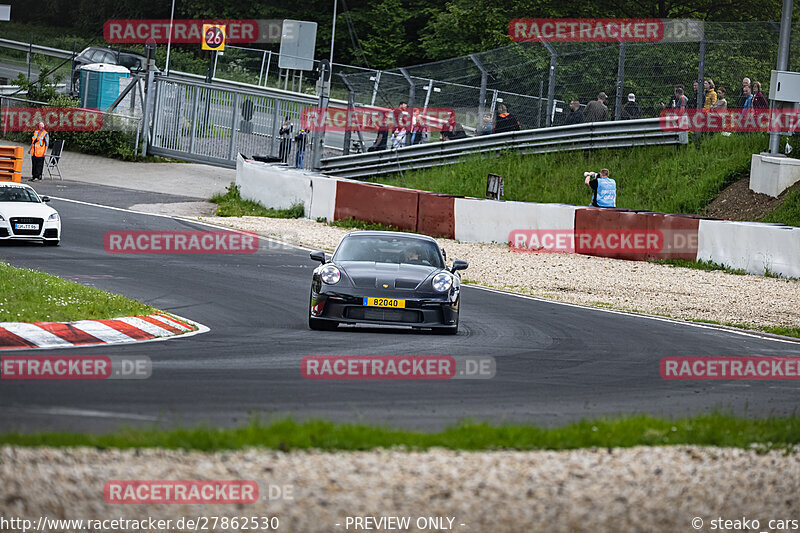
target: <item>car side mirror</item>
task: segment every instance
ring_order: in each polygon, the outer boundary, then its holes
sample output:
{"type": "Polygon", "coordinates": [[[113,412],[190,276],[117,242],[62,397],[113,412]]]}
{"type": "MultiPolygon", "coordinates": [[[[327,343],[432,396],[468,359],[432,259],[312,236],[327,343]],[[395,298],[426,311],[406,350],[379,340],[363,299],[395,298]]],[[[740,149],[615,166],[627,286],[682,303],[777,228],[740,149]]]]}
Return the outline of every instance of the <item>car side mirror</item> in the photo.
{"type": "Polygon", "coordinates": [[[451,272],[454,273],[457,271],[462,270],[466,270],[468,267],[468,263],[467,261],[459,260],[454,260],[451,268],[451,272]]]}
{"type": "Polygon", "coordinates": [[[51,200],[49,196],[42,196],[41,198],[42,202],[50,202],[50,200],[51,200]]]}
{"type": "Polygon", "coordinates": [[[318,261],[323,264],[327,263],[326,262],[325,252],[323,251],[315,251],[310,253],[310,258],[313,260],[318,261]]]}

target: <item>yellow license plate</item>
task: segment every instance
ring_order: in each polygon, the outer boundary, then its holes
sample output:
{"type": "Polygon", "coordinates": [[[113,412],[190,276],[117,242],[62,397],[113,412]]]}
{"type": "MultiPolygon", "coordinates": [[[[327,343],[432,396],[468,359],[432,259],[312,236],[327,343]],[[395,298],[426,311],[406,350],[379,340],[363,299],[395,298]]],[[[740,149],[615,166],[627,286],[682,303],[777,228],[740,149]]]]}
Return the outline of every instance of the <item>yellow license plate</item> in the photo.
{"type": "Polygon", "coordinates": [[[395,308],[405,308],[405,300],[403,299],[377,298],[373,297],[363,297],[363,305],[366,306],[376,307],[395,308]]]}

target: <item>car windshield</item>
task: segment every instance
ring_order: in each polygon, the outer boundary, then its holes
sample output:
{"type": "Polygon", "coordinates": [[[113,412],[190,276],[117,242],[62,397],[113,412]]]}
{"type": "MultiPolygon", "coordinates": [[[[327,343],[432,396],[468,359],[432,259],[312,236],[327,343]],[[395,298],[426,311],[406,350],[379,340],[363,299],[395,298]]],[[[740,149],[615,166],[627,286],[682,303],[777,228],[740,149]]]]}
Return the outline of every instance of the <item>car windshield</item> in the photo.
{"type": "Polygon", "coordinates": [[[141,59],[135,56],[127,55],[123,53],[119,55],[119,63],[120,65],[132,70],[139,70],[143,69],[141,59]]]}
{"type": "Polygon", "coordinates": [[[39,203],[40,199],[33,190],[20,187],[0,187],[0,202],[26,202],[39,203]]]}
{"type": "Polygon", "coordinates": [[[364,261],[381,263],[412,264],[442,268],[444,267],[441,255],[437,244],[427,240],[410,237],[365,235],[363,236],[352,236],[345,238],[338,248],[333,258],[334,261],[364,261]]]}

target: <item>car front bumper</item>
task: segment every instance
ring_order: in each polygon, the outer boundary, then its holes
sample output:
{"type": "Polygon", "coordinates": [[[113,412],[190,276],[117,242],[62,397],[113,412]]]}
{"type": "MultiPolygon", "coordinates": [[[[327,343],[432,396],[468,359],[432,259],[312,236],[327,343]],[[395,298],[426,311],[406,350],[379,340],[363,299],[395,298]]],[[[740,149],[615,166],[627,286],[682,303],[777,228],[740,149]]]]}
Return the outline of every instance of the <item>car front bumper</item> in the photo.
{"type": "Polygon", "coordinates": [[[459,290],[435,296],[425,296],[417,294],[410,298],[396,292],[378,293],[361,289],[341,289],[325,288],[317,293],[312,292],[310,307],[311,318],[347,324],[373,324],[427,328],[432,327],[456,327],[458,323],[459,303],[459,290]],[[364,306],[363,302],[366,296],[388,298],[397,298],[405,300],[405,307],[400,309],[364,306]]]}

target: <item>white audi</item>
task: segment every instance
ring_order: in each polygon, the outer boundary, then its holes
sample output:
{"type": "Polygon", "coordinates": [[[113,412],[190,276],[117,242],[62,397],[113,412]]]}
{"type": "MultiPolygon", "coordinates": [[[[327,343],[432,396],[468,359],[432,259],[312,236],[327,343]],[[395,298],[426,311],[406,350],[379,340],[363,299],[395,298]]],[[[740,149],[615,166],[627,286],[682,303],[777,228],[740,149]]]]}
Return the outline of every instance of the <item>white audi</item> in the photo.
{"type": "Polygon", "coordinates": [[[58,246],[61,238],[61,223],[59,215],[56,210],[45,204],[51,200],[46,196],[39,196],[31,186],[10,182],[0,182],[0,241],[9,240],[32,240],[42,242],[46,245],[58,246]]]}

